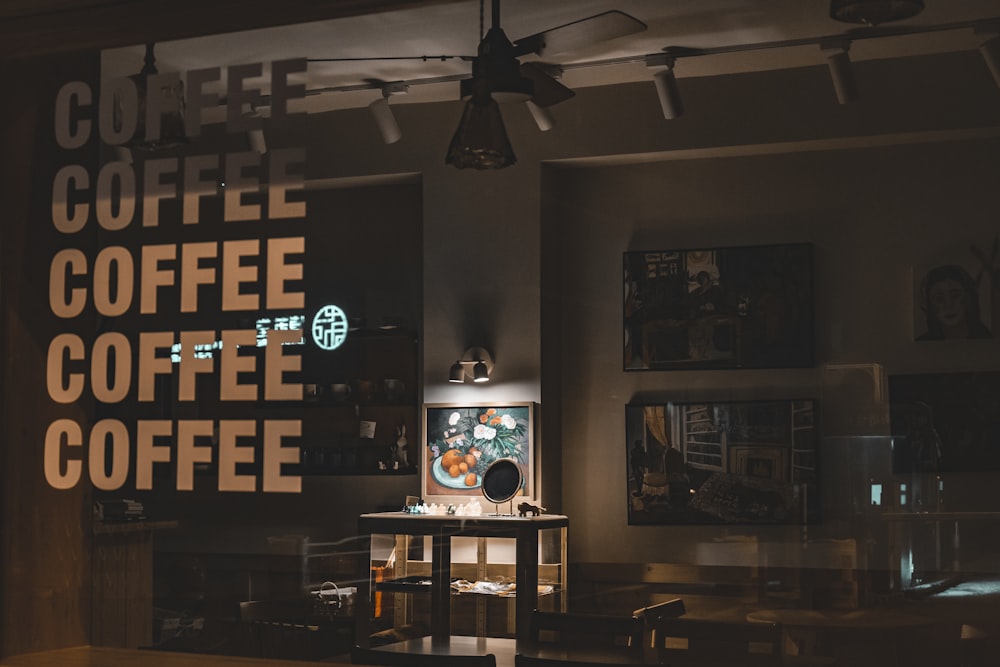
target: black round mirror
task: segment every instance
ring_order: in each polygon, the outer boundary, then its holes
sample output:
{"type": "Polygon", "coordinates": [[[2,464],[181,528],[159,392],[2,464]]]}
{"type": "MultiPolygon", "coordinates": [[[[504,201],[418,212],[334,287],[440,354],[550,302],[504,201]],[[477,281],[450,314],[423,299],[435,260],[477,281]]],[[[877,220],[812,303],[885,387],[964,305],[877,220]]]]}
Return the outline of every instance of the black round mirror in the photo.
{"type": "Polygon", "coordinates": [[[523,479],[520,467],[511,459],[502,458],[492,462],[482,476],[482,492],[486,499],[493,503],[498,504],[511,500],[520,490],[523,479]]]}

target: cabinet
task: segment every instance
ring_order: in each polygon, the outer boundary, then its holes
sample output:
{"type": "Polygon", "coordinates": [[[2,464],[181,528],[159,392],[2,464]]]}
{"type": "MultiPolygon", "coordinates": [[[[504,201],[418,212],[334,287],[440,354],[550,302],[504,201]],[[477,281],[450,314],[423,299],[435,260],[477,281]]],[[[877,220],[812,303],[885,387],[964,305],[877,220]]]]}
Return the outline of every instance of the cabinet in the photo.
{"type": "Polygon", "coordinates": [[[92,568],[93,594],[91,606],[91,643],[95,645],[133,648],[152,645],[153,635],[153,533],[157,530],[177,528],[175,521],[111,523],[96,522],[93,527],[93,555],[92,568]]]}
{"type": "MultiPolygon", "coordinates": [[[[476,601],[476,635],[485,636],[493,633],[487,607],[501,600],[516,639],[527,639],[530,612],[540,604],[539,585],[556,609],[565,610],[567,590],[566,545],[569,518],[558,515],[528,517],[485,515],[474,517],[411,515],[401,512],[360,515],[359,535],[390,536],[395,556],[391,576],[380,582],[375,574],[359,584],[356,606],[356,640],[360,646],[368,646],[376,611],[384,611],[383,595],[393,595],[393,612],[405,623],[412,608],[404,596],[428,596],[431,633],[434,640],[446,640],[452,633],[452,599],[473,596],[476,601]],[[519,595],[495,596],[454,590],[452,582],[457,579],[486,581],[499,576],[514,580],[519,595]],[[513,543],[513,563],[495,562],[490,556],[492,540],[508,540],[513,543]],[[457,538],[473,538],[475,559],[458,558],[457,538]],[[428,548],[414,549],[425,544],[428,548]]],[[[372,552],[370,539],[364,556],[375,566],[385,563],[372,552]]]]}
{"type": "MultiPolygon", "coordinates": [[[[309,475],[414,474],[419,433],[419,370],[418,339],[415,333],[401,328],[351,330],[344,343],[335,350],[324,350],[312,345],[302,345],[301,371],[290,375],[285,381],[300,381],[303,387],[303,399],[290,401],[257,401],[252,407],[257,419],[291,419],[301,421],[301,457],[294,474],[309,475]],[[396,443],[404,432],[409,445],[401,452],[396,443]]],[[[201,413],[224,418],[246,418],[247,403],[218,401],[204,403],[197,408],[201,413]]],[[[257,354],[257,384],[263,385],[264,348],[258,347],[251,354],[257,354]]],[[[215,387],[199,392],[206,396],[219,396],[215,387]]]]}

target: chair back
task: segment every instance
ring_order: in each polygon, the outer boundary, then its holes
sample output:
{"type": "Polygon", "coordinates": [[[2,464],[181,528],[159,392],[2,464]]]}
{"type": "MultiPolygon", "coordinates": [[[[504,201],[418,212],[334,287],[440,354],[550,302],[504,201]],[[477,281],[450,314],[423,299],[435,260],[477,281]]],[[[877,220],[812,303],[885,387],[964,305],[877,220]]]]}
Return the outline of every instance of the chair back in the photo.
{"type": "Polygon", "coordinates": [[[244,641],[245,651],[251,657],[279,659],[318,660],[341,653],[346,650],[345,639],[339,632],[325,631],[309,620],[306,613],[294,605],[269,601],[240,601],[240,620],[245,633],[244,641]]]}
{"type": "Polygon", "coordinates": [[[551,612],[534,610],[529,625],[531,641],[539,644],[550,643],[579,646],[596,646],[604,648],[618,647],[641,654],[644,628],[642,618],[632,616],[563,612],[551,612]]]}
{"type": "Polygon", "coordinates": [[[461,655],[409,653],[373,648],[364,648],[356,646],[351,649],[351,664],[399,667],[496,667],[496,659],[494,654],[489,653],[482,655],[461,655]]]}
{"type": "Polygon", "coordinates": [[[774,623],[713,621],[686,617],[680,618],[661,616],[655,623],[653,640],[655,644],[660,663],[671,666],[694,665],[711,665],[715,667],[770,667],[782,665],[780,624],[774,623]]]}
{"type": "Polygon", "coordinates": [[[651,629],[659,617],[676,617],[683,616],[686,612],[686,608],[683,599],[679,598],[669,600],[637,609],[632,612],[633,616],[643,619],[647,628],[651,629]]]}

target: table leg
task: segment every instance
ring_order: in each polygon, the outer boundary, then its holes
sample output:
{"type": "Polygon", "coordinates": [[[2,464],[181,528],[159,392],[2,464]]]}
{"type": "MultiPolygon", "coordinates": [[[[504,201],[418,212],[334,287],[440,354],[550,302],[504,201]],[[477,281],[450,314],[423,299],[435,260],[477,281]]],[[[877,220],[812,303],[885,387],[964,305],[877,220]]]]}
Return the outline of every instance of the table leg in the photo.
{"type": "Polygon", "coordinates": [[[435,643],[448,642],[450,635],[450,535],[438,533],[432,536],[431,617],[432,626],[431,631],[432,639],[435,643]]]}
{"type": "Polygon", "coordinates": [[[372,538],[370,534],[367,539],[361,540],[362,548],[361,559],[365,572],[364,576],[359,578],[355,599],[355,642],[359,647],[366,648],[370,646],[370,609],[371,579],[372,573],[370,565],[371,561],[371,550],[372,538]]]}
{"type": "Polygon", "coordinates": [[[520,642],[527,642],[530,637],[530,625],[531,613],[538,605],[538,548],[539,542],[538,529],[521,529],[516,536],[516,580],[517,592],[515,604],[516,618],[516,639],[520,642]]]}

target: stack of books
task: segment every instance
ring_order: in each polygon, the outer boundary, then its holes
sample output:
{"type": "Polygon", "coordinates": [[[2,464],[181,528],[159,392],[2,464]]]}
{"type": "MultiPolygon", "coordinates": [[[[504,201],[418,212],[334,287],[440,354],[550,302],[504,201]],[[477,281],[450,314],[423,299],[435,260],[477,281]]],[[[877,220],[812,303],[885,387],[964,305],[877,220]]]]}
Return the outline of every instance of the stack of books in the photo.
{"type": "Polygon", "coordinates": [[[95,501],[95,514],[97,519],[106,522],[120,522],[146,520],[146,516],[143,503],[135,500],[127,499],[108,499],[95,501]]]}

